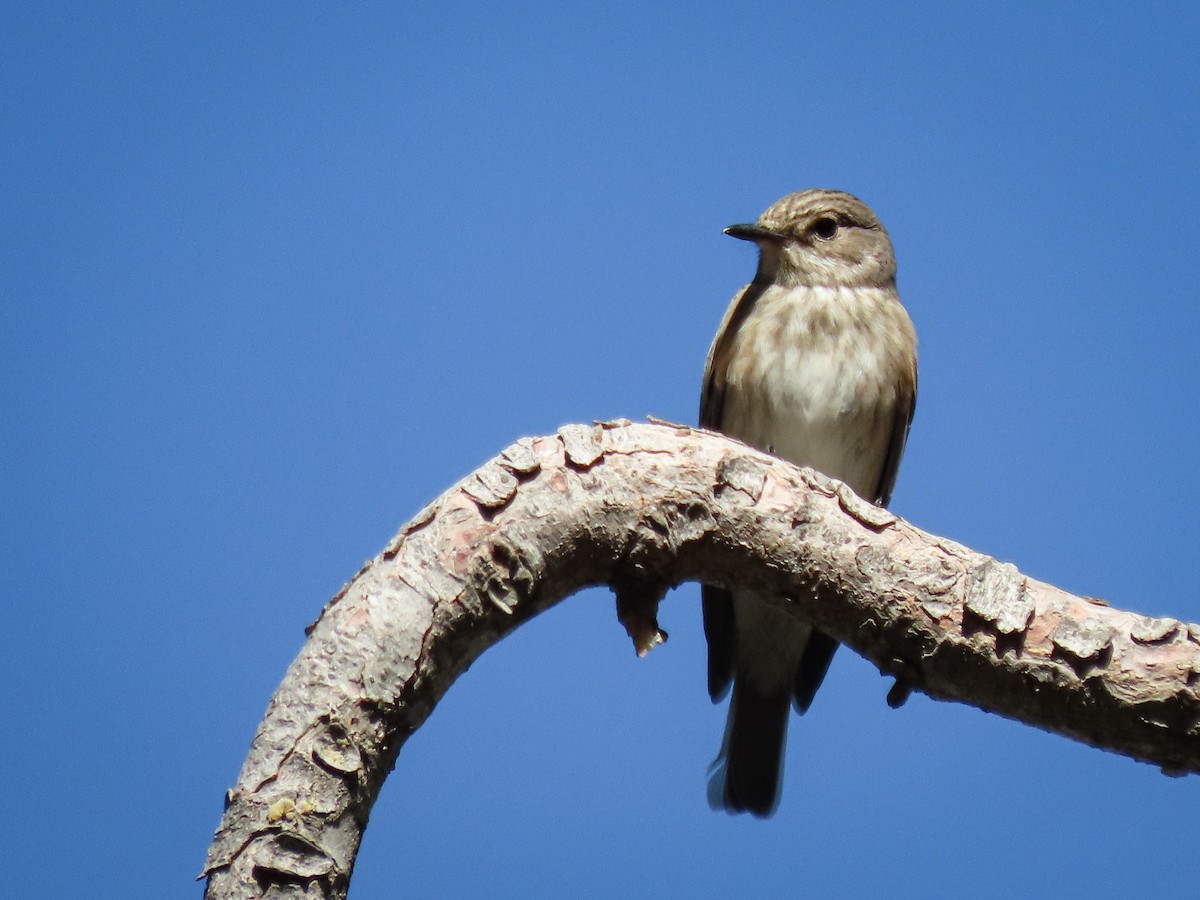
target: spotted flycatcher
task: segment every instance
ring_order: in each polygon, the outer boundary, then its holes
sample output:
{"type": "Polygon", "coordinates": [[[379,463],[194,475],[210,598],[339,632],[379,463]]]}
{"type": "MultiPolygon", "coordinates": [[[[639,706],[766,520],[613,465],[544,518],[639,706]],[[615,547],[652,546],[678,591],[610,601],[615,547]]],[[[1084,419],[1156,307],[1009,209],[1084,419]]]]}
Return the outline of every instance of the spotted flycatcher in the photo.
{"type": "MultiPolygon", "coordinates": [[[[916,332],[897,295],[895,258],[887,232],[868,206],[850,194],[829,190],[807,190],[782,197],[753,224],[731,225],[724,233],[758,244],[759,260],[756,277],[733,298],[708,354],[701,399],[700,426],[724,432],[760,449],[842,481],[869,502],[888,504],[914,410],[917,385],[916,332]]],[[[709,692],[715,702],[733,685],[725,737],[710,783],[710,800],[716,808],[768,817],[778,804],[789,701],[802,714],[808,709],[837,648],[836,641],[750,590],[727,591],[707,586],[702,589],[705,632],[709,648],[709,692]]]]}

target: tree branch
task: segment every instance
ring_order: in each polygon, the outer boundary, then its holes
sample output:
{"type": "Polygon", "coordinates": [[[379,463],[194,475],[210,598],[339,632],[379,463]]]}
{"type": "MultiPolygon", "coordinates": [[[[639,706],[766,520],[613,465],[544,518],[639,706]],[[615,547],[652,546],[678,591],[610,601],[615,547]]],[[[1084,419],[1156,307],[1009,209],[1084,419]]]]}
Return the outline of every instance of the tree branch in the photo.
{"type": "Polygon", "coordinates": [[[327,605],[270,703],[209,852],[207,898],[344,896],[368,814],[403,743],[423,722],[446,690],[480,653],[515,627],[583,587],[608,583],[617,591],[621,618],[642,653],[660,638],[654,611],[665,588],[690,580],[763,589],[909,686],[936,698],[960,701],[1178,772],[1200,770],[1200,626],[1126,613],[1022,576],[1015,568],[919,530],[811,470],[800,469],[721,436],[678,426],[617,423],[566,426],[553,436],[520,440],[426,507],[327,605]]]}

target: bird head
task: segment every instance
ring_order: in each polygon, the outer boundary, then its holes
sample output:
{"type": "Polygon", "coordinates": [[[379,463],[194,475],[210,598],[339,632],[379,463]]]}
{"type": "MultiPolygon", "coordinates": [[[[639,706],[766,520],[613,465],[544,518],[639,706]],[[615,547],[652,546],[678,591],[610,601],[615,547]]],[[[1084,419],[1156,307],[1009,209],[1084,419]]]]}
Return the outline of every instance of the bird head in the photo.
{"type": "Polygon", "coordinates": [[[840,191],[814,189],[789,194],[770,206],[755,223],[728,226],[724,233],[737,238],[754,242],[760,247],[760,263],[756,281],[772,282],[784,286],[816,285],[887,286],[894,284],[896,272],[895,258],[888,234],[871,209],[858,198],[840,191]]]}

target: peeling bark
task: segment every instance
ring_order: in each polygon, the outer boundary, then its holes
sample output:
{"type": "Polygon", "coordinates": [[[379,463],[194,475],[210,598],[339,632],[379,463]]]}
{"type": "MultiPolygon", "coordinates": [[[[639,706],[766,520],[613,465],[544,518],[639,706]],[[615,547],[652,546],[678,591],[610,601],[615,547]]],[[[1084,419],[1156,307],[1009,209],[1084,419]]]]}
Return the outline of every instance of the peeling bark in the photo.
{"type": "Polygon", "coordinates": [[[1200,626],[1116,610],[1093,598],[1073,596],[950,541],[926,534],[812,470],[797,468],[721,436],[663,423],[621,423],[570,425],[551,436],[518,441],[424,509],[326,605],[266,711],[207,857],[208,897],[344,897],[369,811],[404,742],[474,658],[518,625],[584,586],[607,584],[615,588],[620,616],[641,654],[661,640],[655,609],[666,588],[689,580],[764,590],[897,678],[896,703],[911,689],[972,705],[1180,773],[1200,771],[1200,626]]]}

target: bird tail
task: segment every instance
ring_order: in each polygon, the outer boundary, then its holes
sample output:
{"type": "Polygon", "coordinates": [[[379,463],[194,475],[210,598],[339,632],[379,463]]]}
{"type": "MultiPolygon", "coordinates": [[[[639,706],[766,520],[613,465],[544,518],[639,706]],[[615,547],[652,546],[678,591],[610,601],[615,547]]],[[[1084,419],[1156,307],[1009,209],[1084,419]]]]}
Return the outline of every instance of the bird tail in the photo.
{"type": "Polygon", "coordinates": [[[783,750],[785,743],[791,696],[789,691],[763,694],[746,685],[746,679],[735,679],[724,738],[720,754],[710,769],[708,796],[710,807],[732,813],[747,812],[759,817],[768,817],[774,812],[779,800],[782,777],[783,750]]]}

